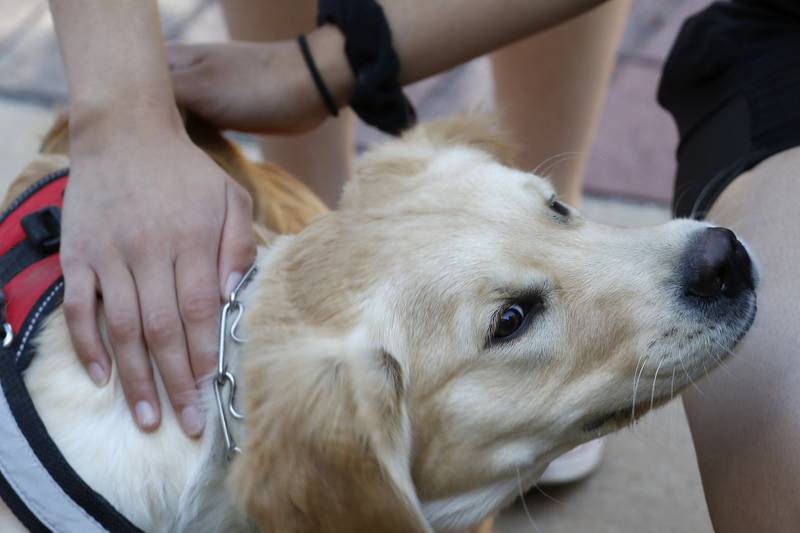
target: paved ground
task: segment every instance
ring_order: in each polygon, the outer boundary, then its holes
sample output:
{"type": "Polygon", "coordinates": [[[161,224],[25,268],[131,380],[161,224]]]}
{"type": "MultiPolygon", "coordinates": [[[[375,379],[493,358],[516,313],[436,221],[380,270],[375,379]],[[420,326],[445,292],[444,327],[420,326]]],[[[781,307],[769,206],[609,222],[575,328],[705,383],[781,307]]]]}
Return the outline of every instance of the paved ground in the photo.
{"type": "MultiPolygon", "coordinates": [[[[587,481],[576,486],[528,495],[527,510],[519,504],[502,515],[496,528],[499,532],[570,533],[703,533],[712,531],[704,503],[688,429],[681,406],[677,403],[646,418],[637,428],[609,437],[605,460],[597,473],[587,481]]],[[[672,120],[653,103],[659,69],[682,19],[709,2],[705,0],[633,0],[634,5],[620,52],[618,64],[588,170],[587,189],[593,195],[585,199],[584,210],[590,218],[622,224],[653,224],[668,219],[666,208],[674,170],[673,155],[676,142],[672,120]]],[[[0,162],[0,189],[32,156],[52,117],[53,110],[66,99],[65,84],[45,0],[0,0],[0,162]]],[[[426,118],[485,103],[491,91],[484,61],[478,60],[437,78],[419,84],[411,90],[421,116],[426,118]]],[[[220,40],[225,38],[218,4],[212,0],[161,0],[163,27],[168,38],[196,41],[220,40]]],[[[357,138],[360,147],[376,138],[374,132],[360,126],[357,138]]],[[[247,137],[236,137],[247,144],[247,137]]]]}

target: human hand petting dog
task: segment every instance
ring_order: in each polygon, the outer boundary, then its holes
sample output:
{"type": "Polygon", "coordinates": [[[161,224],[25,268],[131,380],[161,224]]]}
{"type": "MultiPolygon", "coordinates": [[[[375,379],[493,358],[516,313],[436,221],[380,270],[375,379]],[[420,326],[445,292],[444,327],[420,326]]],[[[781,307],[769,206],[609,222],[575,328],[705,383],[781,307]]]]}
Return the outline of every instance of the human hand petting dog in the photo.
{"type": "MultiPolygon", "coordinates": [[[[307,69],[297,43],[293,40],[272,43],[237,42],[194,45],[172,43],[167,45],[167,54],[176,99],[180,105],[220,128],[262,133],[298,133],[315,128],[327,117],[328,113],[307,69]]],[[[318,67],[338,106],[345,105],[354,84],[353,77],[343,53],[344,39],[340,31],[334,27],[328,26],[308,34],[308,42],[318,67]]]]}
{"type": "Polygon", "coordinates": [[[192,437],[202,432],[206,415],[195,406],[197,382],[214,368],[220,298],[253,261],[255,253],[250,196],[189,140],[174,102],[155,1],[127,0],[109,3],[90,0],[50,0],[69,83],[71,179],[64,198],[61,260],[65,282],[64,312],[76,352],[95,383],[104,384],[111,374],[110,348],[129,407],[139,427],[151,431],[160,425],[161,411],[150,358],[156,363],[167,393],[185,432],[192,437]],[[109,342],[104,343],[98,321],[104,319],[109,342]],[[102,299],[104,313],[98,313],[98,293],[102,299]]]}
{"type": "Polygon", "coordinates": [[[196,382],[214,369],[220,295],[226,295],[252,262],[255,252],[251,223],[252,206],[249,195],[189,140],[179,123],[169,129],[151,122],[145,125],[95,123],[86,129],[77,121],[73,122],[71,179],[65,195],[61,260],[65,279],[65,314],[76,351],[93,380],[99,385],[107,383],[112,365],[98,327],[97,294],[101,295],[109,342],[129,406],[138,425],[146,431],[158,427],[161,414],[148,351],[158,368],[171,403],[185,432],[194,437],[202,432],[205,417],[192,402],[197,399],[196,382]]]}

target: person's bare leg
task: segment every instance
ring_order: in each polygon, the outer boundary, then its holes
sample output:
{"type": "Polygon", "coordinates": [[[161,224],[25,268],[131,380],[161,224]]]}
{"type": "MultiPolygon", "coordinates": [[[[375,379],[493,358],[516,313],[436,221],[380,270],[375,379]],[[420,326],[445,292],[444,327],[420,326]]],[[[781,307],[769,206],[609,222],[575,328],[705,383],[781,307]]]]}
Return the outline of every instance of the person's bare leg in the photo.
{"type": "MultiPolygon", "coordinates": [[[[351,174],[351,157],[353,142],[353,115],[349,109],[342,109],[338,118],[330,118],[315,130],[304,134],[292,136],[264,136],[261,141],[262,152],[266,160],[276,163],[299,178],[315,192],[330,207],[336,206],[344,182],[351,174]]],[[[290,39],[315,27],[317,2],[313,0],[264,0],[257,2],[250,0],[225,0],[223,4],[230,33],[235,40],[260,41],[272,41],[290,39]]]]}
{"type": "Polygon", "coordinates": [[[521,169],[532,170],[550,158],[550,162],[543,164],[540,171],[546,171],[561,197],[574,205],[579,203],[586,160],[602,110],[630,0],[612,0],[589,12],[547,31],[521,41],[492,54],[496,101],[505,127],[517,146],[516,163],[521,169]]]}
{"type": "Polygon", "coordinates": [[[751,248],[761,268],[762,281],[757,291],[759,309],[755,323],[731,359],[698,386],[701,391],[690,390],[684,397],[711,519],[717,533],[800,532],[800,455],[796,452],[800,439],[800,295],[798,277],[800,261],[800,240],[796,237],[800,221],[800,181],[796,175],[800,164],[800,147],[772,157],[734,181],[714,204],[709,219],[715,223],[732,228],[751,248]]]}

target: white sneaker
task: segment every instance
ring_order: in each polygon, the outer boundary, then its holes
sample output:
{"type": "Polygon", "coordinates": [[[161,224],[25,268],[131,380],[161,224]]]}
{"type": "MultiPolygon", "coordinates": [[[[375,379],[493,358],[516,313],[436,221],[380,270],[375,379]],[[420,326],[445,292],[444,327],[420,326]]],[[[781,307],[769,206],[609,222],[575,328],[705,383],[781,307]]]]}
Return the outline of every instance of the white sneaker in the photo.
{"type": "Polygon", "coordinates": [[[556,485],[574,482],[583,479],[596,470],[603,458],[604,439],[600,438],[580,445],[560,456],[551,462],[543,473],[538,482],[541,485],[556,485]]]}

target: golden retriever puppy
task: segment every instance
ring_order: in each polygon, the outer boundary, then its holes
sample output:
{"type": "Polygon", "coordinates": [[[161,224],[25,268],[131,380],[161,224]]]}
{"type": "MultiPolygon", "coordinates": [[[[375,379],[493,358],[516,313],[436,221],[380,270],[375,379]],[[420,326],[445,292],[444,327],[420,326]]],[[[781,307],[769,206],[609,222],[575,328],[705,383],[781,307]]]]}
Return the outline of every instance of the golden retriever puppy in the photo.
{"type": "MultiPolygon", "coordinates": [[[[25,378],[34,401],[52,437],[78,473],[132,522],[147,531],[406,532],[455,531],[474,527],[532,484],[551,459],[576,445],[619,428],[667,400],[725,358],[753,321],[756,309],[755,271],[745,250],[730,231],[686,219],[637,230],[593,224],[556,200],[551,186],[541,178],[506,166],[503,146],[489,124],[479,119],[455,119],[425,125],[364,155],[337,211],[316,217],[299,235],[277,237],[259,251],[257,275],[241,294],[246,307],[239,330],[245,342],[228,344],[231,369],[240,382],[236,401],[247,417],[230,425],[242,452],[227,463],[212,392],[207,391],[208,423],[201,441],[188,440],[168,406],[160,430],[145,435],[132,424],[118,381],[98,389],[86,375],[72,349],[62,313],[56,311],[39,337],[39,350],[25,378]]],[[[8,512],[0,515],[0,531],[14,531],[16,522],[8,512]]]]}

